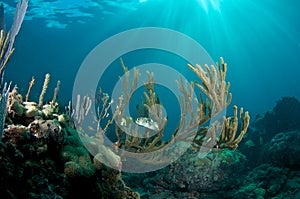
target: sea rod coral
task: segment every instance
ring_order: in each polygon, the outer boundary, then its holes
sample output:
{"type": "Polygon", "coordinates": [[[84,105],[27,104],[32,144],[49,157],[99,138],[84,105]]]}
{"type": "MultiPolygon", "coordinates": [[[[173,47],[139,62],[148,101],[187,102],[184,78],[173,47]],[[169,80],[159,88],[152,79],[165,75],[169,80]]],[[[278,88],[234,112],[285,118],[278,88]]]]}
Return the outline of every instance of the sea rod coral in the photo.
{"type": "Polygon", "coordinates": [[[19,0],[18,4],[17,5],[12,26],[9,32],[7,34],[5,31],[4,14],[4,10],[3,5],[1,2],[0,9],[0,19],[1,23],[0,32],[0,75],[1,79],[0,86],[0,91],[2,88],[2,92],[0,92],[0,115],[1,113],[0,120],[0,138],[2,137],[2,133],[4,128],[4,122],[6,114],[6,106],[8,97],[8,93],[10,89],[10,84],[4,83],[4,87],[3,85],[4,79],[4,70],[7,63],[10,57],[14,51],[14,45],[15,39],[20,30],[28,5],[28,0],[19,0]]]}
{"type": "MultiPolygon", "coordinates": [[[[96,98],[96,104],[98,104],[97,115],[97,128],[95,131],[95,136],[90,137],[94,140],[98,138],[98,142],[103,143],[105,133],[110,129],[114,129],[117,139],[114,146],[134,153],[133,158],[140,154],[145,154],[150,152],[154,154],[140,161],[149,164],[163,164],[167,162],[173,161],[172,157],[163,153],[154,153],[165,147],[169,147],[174,143],[180,143],[187,147],[184,143],[192,143],[193,148],[196,150],[207,148],[228,148],[232,150],[236,149],[239,143],[246,132],[249,124],[250,118],[249,113],[241,108],[234,106],[234,116],[230,117],[225,117],[220,120],[215,120],[212,124],[208,126],[208,121],[216,116],[231,104],[232,94],[229,92],[230,84],[226,79],[227,65],[221,57],[220,62],[210,66],[206,65],[203,67],[199,65],[193,66],[188,63],[188,66],[198,77],[200,81],[189,82],[183,81],[181,77],[176,83],[182,95],[178,96],[181,109],[181,118],[176,129],[172,134],[172,138],[166,141],[162,139],[165,133],[165,126],[168,120],[162,113],[162,106],[157,106],[160,104],[160,100],[155,90],[155,79],[153,73],[147,71],[148,79],[144,84],[145,92],[143,93],[144,99],[141,106],[137,106],[137,112],[140,118],[151,118],[150,122],[154,123],[158,131],[155,135],[146,137],[140,137],[134,123],[140,122],[127,117],[124,114],[126,108],[137,87],[140,76],[140,71],[134,67],[133,72],[133,77],[121,58],[121,62],[124,72],[124,77],[121,81],[123,86],[122,94],[117,102],[116,108],[109,114],[108,110],[114,102],[107,93],[105,93],[100,89],[96,98]],[[192,109],[194,103],[196,103],[197,110],[192,109]],[[239,117],[242,124],[239,124],[239,117]],[[196,91],[197,87],[201,91],[196,91]],[[195,97],[195,93],[200,94],[195,97]],[[240,132],[237,128],[241,127],[240,132]]],[[[145,134],[151,134],[151,128],[145,128],[145,134]]],[[[83,133],[85,138],[90,136],[83,133]]]]}

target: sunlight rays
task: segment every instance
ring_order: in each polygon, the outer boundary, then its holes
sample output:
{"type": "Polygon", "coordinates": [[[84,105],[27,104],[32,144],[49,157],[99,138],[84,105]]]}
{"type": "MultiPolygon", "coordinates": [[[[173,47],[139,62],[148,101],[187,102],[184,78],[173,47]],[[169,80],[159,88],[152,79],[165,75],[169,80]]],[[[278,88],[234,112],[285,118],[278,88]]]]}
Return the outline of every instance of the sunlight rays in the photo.
{"type": "Polygon", "coordinates": [[[203,9],[207,12],[212,8],[212,9],[217,11],[220,12],[221,12],[220,7],[220,5],[223,0],[198,0],[203,9]]]}

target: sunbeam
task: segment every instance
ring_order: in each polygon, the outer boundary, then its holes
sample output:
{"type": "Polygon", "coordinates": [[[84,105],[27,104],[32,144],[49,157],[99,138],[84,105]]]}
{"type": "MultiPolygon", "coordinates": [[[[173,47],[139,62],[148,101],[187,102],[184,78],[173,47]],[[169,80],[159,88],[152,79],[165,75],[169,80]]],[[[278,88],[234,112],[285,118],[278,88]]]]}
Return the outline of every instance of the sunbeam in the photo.
{"type": "Polygon", "coordinates": [[[216,10],[219,12],[221,12],[220,7],[220,5],[223,0],[198,0],[203,9],[207,12],[211,9],[216,10]]]}

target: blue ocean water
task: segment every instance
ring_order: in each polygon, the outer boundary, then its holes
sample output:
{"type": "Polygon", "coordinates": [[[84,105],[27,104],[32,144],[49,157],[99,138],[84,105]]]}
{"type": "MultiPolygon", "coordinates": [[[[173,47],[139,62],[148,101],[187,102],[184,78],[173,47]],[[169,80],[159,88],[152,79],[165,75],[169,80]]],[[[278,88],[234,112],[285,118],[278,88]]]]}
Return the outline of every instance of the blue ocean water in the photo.
{"type": "MultiPolygon", "coordinates": [[[[28,10],[21,31],[15,44],[15,51],[6,69],[5,78],[19,85],[21,92],[25,93],[32,76],[36,77],[36,84],[32,92],[33,97],[38,97],[45,73],[50,72],[53,83],[49,86],[54,89],[57,79],[61,81],[59,101],[66,104],[71,98],[73,83],[77,72],[83,61],[90,51],[101,42],[113,35],[129,29],[145,27],[161,27],[178,31],[192,38],[202,45],[214,61],[218,61],[220,56],[223,56],[228,65],[228,79],[231,83],[231,91],[233,95],[233,103],[242,106],[253,115],[264,112],[271,109],[277,100],[284,96],[294,96],[300,98],[299,82],[300,32],[299,10],[300,2],[289,0],[283,1],[259,0],[187,0],[183,1],[167,0],[120,0],[116,1],[104,0],[83,1],[79,0],[52,0],[46,1],[30,0],[28,10]]],[[[122,55],[125,63],[129,67],[151,62],[167,64],[182,73],[191,74],[186,65],[185,60],[165,52],[145,50],[122,55]]],[[[122,69],[117,61],[109,69],[100,86],[109,91],[122,73],[122,69]]],[[[3,1],[5,8],[6,28],[10,27],[16,1],[3,1]]],[[[163,103],[172,104],[166,93],[168,102],[163,103]]],[[[50,99],[53,93],[49,92],[47,94],[50,99]]]]}

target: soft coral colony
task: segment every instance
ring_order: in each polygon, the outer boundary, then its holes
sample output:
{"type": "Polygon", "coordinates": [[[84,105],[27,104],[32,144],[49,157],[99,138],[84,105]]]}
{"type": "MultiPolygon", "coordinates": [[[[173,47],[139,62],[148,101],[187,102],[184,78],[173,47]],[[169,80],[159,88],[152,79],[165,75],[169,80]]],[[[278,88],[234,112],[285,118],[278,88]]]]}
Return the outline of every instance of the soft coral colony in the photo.
{"type": "MultiPolygon", "coordinates": [[[[226,148],[235,150],[248,128],[250,117],[248,112],[244,112],[243,108],[233,107],[234,116],[230,117],[224,117],[215,121],[208,125],[208,121],[222,112],[231,102],[232,96],[229,92],[230,83],[226,81],[226,77],[227,65],[221,57],[219,63],[211,66],[205,65],[205,70],[199,65],[193,66],[188,63],[188,67],[200,78],[201,82],[190,82],[183,81],[181,77],[176,83],[181,93],[179,97],[179,101],[181,109],[181,118],[178,125],[169,141],[163,141],[164,132],[167,119],[163,114],[162,106],[159,107],[160,101],[155,90],[155,81],[154,74],[148,71],[148,79],[144,86],[145,90],[144,94],[144,99],[141,106],[137,106],[137,112],[140,118],[153,118],[157,123],[158,134],[144,138],[137,136],[139,134],[138,130],[134,125],[132,118],[127,118],[124,114],[131,98],[137,88],[140,75],[140,71],[134,68],[133,77],[130,78],[131,75],[121,58],[121,63],[125,74],[123,79],[121,79],[123,90],[113,114],[110,118],[107,123],[104,122],[103,128],[97,128],[94,139],[98,139],[103,144],[104,136],[109,126],[113,124],[113,119],[118,125],[113,126],[117,137],[116,146],[134,153],[132,158],[138,158],[139,160],[148,164],[166,164],[173,161],[172,156],[160,152],[147,156],[145,152],[154,152],[165,147],[172,147],[172,143],[191,143],[194,150],[200,150],[204,148],[226,148]],[[195,86],[201,90],[199,97],[195,96],[195,86]],[[196,103],[196,111],[194,108],[193,103],[196,103]],[[242,121],[239,126],[239,119],[242,121]],[[240,125],[240,133],[238,128],[240,125]],[[142,156],[138,156],[141,152],[142,156]]],[[[102,107],[98,109],[97,123],[100,124],[102,119],[107,120],[107,115],[105,110],[109,109],[114,100],[109,101],[109,96],[100,90],[98,98],[97,104],[102,107]]],[[[145,128],[146,133],[150,134],[153,129],[145,128]]],[[[168,149],[164,152],[168,153],[168,149]]]]}
{"type": "MultiPolygon", "coordinates": [[[[116,107],[111,114],[107,114],[113,102],[108,95],[100,91],[94,102],[88,96],[79,96],[75,108],[69,107],[67,111],[63,113],[58,110],[57,98],[60,82],[58,81],[54,93],[53,99],[48,103],[44,104],[44,96],[50,81],[50,75],[46,74],[44,83],[38,103],[29,101],[30,90],[34,83],[34,77],[29,84],[29,88],[24,101],[16,86],[12,90],[9,84],[1,83],[2,92],[0,96],[0,134],[2,138],[2,146],[6,150],[12,147],[14,152],[20,154],[23,163],[30,167],[36,164],[41,164],[45,165],[46,157],[51,157],[53,161],[57,160],[57,154],[59,158],[58,164],[63,164],[63,172],[59,173],[59,166],[48,165],[58,177],[65,176],[64,181],[69,186],[77,186],[76,179],[92,179],[96,187],[90,194],[99,198],[111,196],[115,198],[139,198],[138,194],[132,191],[123,183],[120,173],[122,165],[122,159],[118,156],[116,148],[121,148],[131,152],[138,153],[154,152],[175,142],[190,142],[195,151],[208,146],[222,150],[224,148],[235,150],[248,128],[250,117],[248,113],[234,105],[234,115],[230,117],[223,117],[221,121],[207,125],[208,121],[230,105],[232,96],[229,92],[230,85],[226,78],[227,66],[222,57],[218,64],[210,66],[206,65],[203,67],[199,65],[193,66],[188,64],[189,68],[196,74],[200,81],[188,83],[180,78],[176,83],[181,93],[179,102],[181,109],[181,118],[169,141],[163,141],[165,126],[168,120],[162,113],[162,107],[154,105],[161,103],[155,90],[155,79],[153,73],[148,72],[148,79],[144,86],[145,90],[141,106],[137,106],[137,113],[142,118],[153,118],[157,123],[158,134],[145,138],[138,137],[137,129],[132,127],[134,122],[124,116],[124,111],[137,87],[141,72],[135,69],[132,75],[121,59],[121,64],[125,74],[122,80],[123,90],[116,107]],[[98,108],[96,121],[98,125],[93,136],[74,127],[79,127],[90,107],[90,103],[97,103],[98,108]],[[101,145],[108,130],[113,128],[117,138],[114,146],[109,147],[101,145]],[[78,135],[84,138],[83,141],[91,144],[95,153],[94,159],[84,147],[78,135]],[[109,165],[117,170],[110,169],[101,163],[105,160],[109,165]],[[199,96],[193,96],[198,89],[199,96]],[[193,103],[196,103],[196,110],[193,109],[193,103]],[[105,122],[103,128],[99,127],[105,122]],[[130,82],[130,76],[134,78],[130,82]],[[123,125],[112,125],[115,123],[123,125]],[[131,132],[129,136],[126,132],[131,132]]],[[[19,31],[28,5],[28,0],[20,0],[17,5],[14,22],[11,29],[7,34],[1,26],[0,45],[0,73],[3,81],[4,68],[13,52],[13,46],[15,38],[19,31]]],[[[162,154],[155,155],[141,160],[148,164],[171,162],[162,154]]],[[[67,191],[62,187],[52,187],[52,194],[66,197],[67,191]]],[[[1,154],[3,159],[12,160],[7,154],[1,154]]],[[[44,173],[45,179],[50,174],[44,173]]],[[[28,175],[32,178],[34,172],[28,175]]],[[[10,192],[10,194],[23,194],[10,192]]],[[[144,131],[150,131],[146,127],[144,131]]],[[[69,193],[68,198],[73,194],[69,193]]]]}

